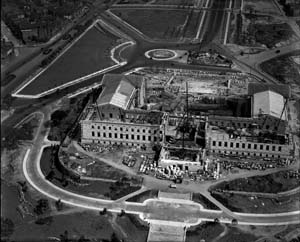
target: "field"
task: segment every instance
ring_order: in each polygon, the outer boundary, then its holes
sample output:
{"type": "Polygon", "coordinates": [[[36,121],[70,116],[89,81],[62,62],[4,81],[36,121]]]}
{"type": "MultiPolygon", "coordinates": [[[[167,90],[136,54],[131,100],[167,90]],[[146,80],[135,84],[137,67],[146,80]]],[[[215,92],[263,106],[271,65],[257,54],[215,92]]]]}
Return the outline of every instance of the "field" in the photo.
{"type": "Polygon", "coordinates": [[[110,11],[137,29],[150,38],[158,40],[160,39],[177,40],[184,38],[195,38],[202,13],[198,11],[182,9],[170,10],[165,9],[161,10],[155,9],[125,9],[113,9],[110,11]]]}
{"type": "Polygon", "coordinates": [[[247,11],[255,13],[258,12],[258,13],[271,14],[279,15],[281,14],[278,8],[273,1],[267,0],[245,0],[244,3],[244,11],[247,11]]]}
{"type": "MultiPolygon", "coordinates": [[[[299,86],[300,84],[300,66],[295,63],[290,57],[292,55],[283,55],[285,56],[278,57],[262,63],[260,67],[262,68],[262,70],[273,76],[280,81],[285,84],[295,84],[299,86]]],[[[292,56],[296,56],[300,54],[300,51],[295,51],[292,56]]]]}
{"type": "Polygon", "coordinates": [[[69,82],[73,80],[101,70],[115,64],[109,57],[112,46],[115,45],[118,38],[102,28],[100,32],[100,27],[92,27],[73,45],[41,74],[32,82],[19,92],[19,94],[35,95],[69,82]]]}
{"type": "Polygon", "coordinates": [[[268,175],[262,176],[255,176],[253,177],[236,179],[228,182],[223,182],[214,187],[214,190],[219,189],[223,190],[236,191],[252,192],[265,193],[277,193],[287,191],[295,188],[300,185],[300,180],[295,177],[289,177],[289,171],[280,171],[282,172],[273,173],[268,175]]]}
{"type": "Polygon", "coordinates": [[[212,196],[222,203],[226,207],[235,212],[252,213],[280,213],[294,211],[298,210],[300,205],[300,201],[299,194],[292,195],[279,198],[259,198],[251,196],[235,194],[225,193],[213,193],[212,196]]]}

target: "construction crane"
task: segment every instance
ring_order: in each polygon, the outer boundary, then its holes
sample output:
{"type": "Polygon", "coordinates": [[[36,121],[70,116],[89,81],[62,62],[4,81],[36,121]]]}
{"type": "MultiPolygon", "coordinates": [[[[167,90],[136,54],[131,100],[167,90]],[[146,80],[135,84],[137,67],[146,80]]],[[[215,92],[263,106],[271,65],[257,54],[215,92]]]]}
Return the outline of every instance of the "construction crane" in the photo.
{"type": "Polygon", "coordinates": [[[288,98],[286,98],[282,111],[279,119],[276,126],[276,129],[277,131],[280,124],[285,108],[286,110],[287,101],[288,103],[288,98]]]}
{"type": "Polygon", "coordinates": [[[179,125],[178,124],[179,130],[182,134],[182,149],[184,149],[185,145],[184,141],[185,137],[185,134],[189,131],[190,127],[189,122],[189,118],[188,101],[188,84],[186,81],[186,109],[184,114],[179,125]]]}

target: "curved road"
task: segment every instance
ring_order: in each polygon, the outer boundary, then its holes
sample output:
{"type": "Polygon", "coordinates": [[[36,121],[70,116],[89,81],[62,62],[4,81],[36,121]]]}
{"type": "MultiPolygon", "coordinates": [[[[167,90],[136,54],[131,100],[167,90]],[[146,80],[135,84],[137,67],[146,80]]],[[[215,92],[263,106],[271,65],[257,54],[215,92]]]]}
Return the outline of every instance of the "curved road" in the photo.
{"type": "MultiPolygon", "coordinates": [[[[233,217],[237,218],[240,224],[265,225],[275,225],[299,223],[300,211],[280,214],[256,214],[234,213],[225,209],[223,204],[214,203],[224,209],[224,211],[205,210],[200,206],[193,203],[188,204],[178,203],[174,207],[174,204],[166,201],[158,202],[152,200],[148,200],[143,204],[119,201],[112,201],[88,197],[72,193],[64,190],[47,181],[41,171],[40,166],[40,158],[44,147],[50,145],[49,141],[45,141],[45,136],[40,133],[35,140],[32,149],[27,152],[23,162],[23,171],[26,178],[31,185],[37,190],[48,197],[56,200],[59,199],[65,203],[84,208],[98,210],[102,210],[104,207],[113,212],[119,212],[123,209],[129,213],[139,214],[141,218],[146,218],[146,220],[164,220],[164,216],[168,216],[169,220],[175,222],[185,223],[189,225],[198,223],[202,220],[211,221],[218,217],[222,223],[230,223],[233,217]]],[[[20,100],[14,103],[20,107],[20,113],[5,120],[6,125],[10,126],[22,119],[25,114],[40,109],[45,105],[50,103],[81,87],[89,85],[95,82],[95,77],[86,82],[68,88],[57,94],[50,95],[44,98],[37,100],[20,100]],[[28,104],[28,109],[24,108],[28,104]]],[[[145,50],[149,49],[170,47],[180,47],[180,45],[173,43],[151,43],[146,41],[140,37],[135,40],[137,42],[128,64],[114,71],[114,73],[122,73],[136,67],[157,65],[157,63],[146,59],[144,55],[145,50]]],[[[209,20],[213,22],[213,27],[217,29],[224,16],[224,11],[210,11],[209,20]]],[[[203,39],[205,43],[213,39],[215,33],[207,25],[203,39]]],[[[221,7],[228,1],[213,0],[213,7],[221,7]]],[[[126,33],[130,32],[132,36],[132,30],[125,30],[123,25],[119,27],[126,33]]],[[[171,63],[165,62],[164,67],[175,67],[171,63]]],[[[203,194],[212,201],[214,201],[209,194],[203,194]]],[[[44,108],[44,114],[49,118],[48,112],[44,108]]],[[[185,66],[187,69],[191,66],[185,66]]],[[[97,79],[102,78],[99,75],[97,79]]]]}
{"type": "MultiPolygon", "coordinates": [[[[183,224],[187,226],[198,224],[202,221],[212,221],[217,218],[224,223],[231,223],[232,219],[236,218],[240,224],[265,225],[277,225],[299,223],[300,211],[277,214],[256,214],[234,213],[227,209],[223,209],[224,205],[216,203],[216,205],[221,207],[224,211],[209,210],[205,209],[199,204],[192,202],[174,202],[159,200],[148,199],[143,203],[126,202],[121,200],[114,201],[90,197],[77,194],[64,190],[45,179],[40,167],[40,160],[44,147],[50,146],[51,142],[46,139],[49,129],[45,130],[43,123],[50,118],[50,111],[47,106],[41,111],[44,113],[43,118],[38,129],[38,133],[34,141],[32,148],[27,151],[23,161],[23,172],[27,180],[33,188],[48,197],[55,200],[61,199],[61,201],[67,204],[87,209],[101,210],[106,207],[109,211],[118,212],[124,209],[127,213],[138,214],[143,219],[147,221],[164,221],[168,218],[167,224],[170,221],[176,224],[183,224]]],[[[147,178],[159,184],[161,181],[154,178],[147,178]]],[[[168,180],[159,185],[167,187],[169,183],[168,180]]],[[[202,194],[209,198],[209,192],[202,194]]]]}

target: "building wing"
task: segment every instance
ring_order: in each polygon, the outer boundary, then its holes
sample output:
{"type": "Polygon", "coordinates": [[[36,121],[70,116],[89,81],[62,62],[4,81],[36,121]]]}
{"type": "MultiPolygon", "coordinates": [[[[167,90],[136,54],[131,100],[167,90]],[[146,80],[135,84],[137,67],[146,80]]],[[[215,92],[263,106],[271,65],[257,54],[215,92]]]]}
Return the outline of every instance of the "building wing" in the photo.
{"type": "Polygon", "coordinates": [[[128,80],[121,75],[105,75],[103,79],[103,84],[104,88],[102,92],[97,100],[97,105],[100,106],[110,104],[120,108],[125,109],[127,108],[130,102],[132,96],[135,91],[135,88],[133,84],[128,80]]]}
{"type": "Polygon", "coordinates": [[[259,92],[254,94],[253,97],[253,116],[256,117],[260,115],[261,114],[265,114],[270,115],[274,117],[279,118],[281,117],[282,120],[286,120],[286,116],[285,112],[283,112],[284,107],[284,103],[285,101],[283,96],[275,92],[268,90],[267,91],[259,92]],[[282,113],[282,118],[281,116],[282,113]]]}

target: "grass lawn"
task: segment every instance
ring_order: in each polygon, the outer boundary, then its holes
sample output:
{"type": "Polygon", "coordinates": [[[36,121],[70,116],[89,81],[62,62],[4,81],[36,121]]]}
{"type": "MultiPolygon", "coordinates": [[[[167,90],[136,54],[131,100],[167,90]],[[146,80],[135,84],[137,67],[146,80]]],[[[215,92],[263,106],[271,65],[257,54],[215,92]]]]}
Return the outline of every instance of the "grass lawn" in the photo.
{"type": "Polygon", "coordinates": [[[155,0],[155,1],[151,3],[153,4],[162,5],[180,5],[177,7],[182,6],[192,6],[194,5],[194,1],[186,0],[155,0]]]}
{"type": "Polygon", "coordinates": [[[198,242],[202,239],[204,239],[206,241],[214,241],[212,240],[218,236],[218,235],[222,233],[224,229],[221,224],[216,223],[212,222],[205,222],[207,223],[202,223],[199,225],[189,228],[186,233],[186,242],[198,242]]]}
{"type": "Polygon", "coordinates": [[[258,238],[258,237],[250,233],[247,233],[243,232],[237,228],[232,226],[228,225],[228,231],[225,236],[219,239],[218,242],[253,242],[257,240],[258,238]]]}
{"type": "Polygon", "coordinates": [[[199,193],[193,193],[192,200],[193,201],[199,203],[206,209],[220,210],[220,208],[215,205],[215,204],[210,201],[205,197],[199,193]]]}
{"type": "Polygon", "coordinates": [[[291,59],[291,56],[295,56],[300,55],[300,50],[296,51],[291,55],[284,55],[277,58],[274,58],[265,62],[264,62],[260,65],[263,71],[264,71],[273,76],[280,81],[285,84],[295,84],[299,86],[300,84],[300,75],[299,71],[300,67],[291,59]]]}
{"type": "Polygon", "coordinates": [[[121,0],[116,3],[118,4],[147,4],[164,5],[171,5],[188,6],[192,6],[194,5],[193,1],[189,0],[153,0],[155,1],[149,0],[131,0],[127,1],[123,0],[121,0]]]}
{"type": "Polygon", "coordinates": [[[82,181],[80,184],[69,181],[67,186],[63,187],[62,184],[62,174],[55,167],[51,169],[51,152],[52,152],[51,148],[46,148],[43,153],[41,159],[41,170],[46,177],[52,169],[55,175],[52,181],[55,185],[71,192],[78,194],[86,195],[88,196],[106,199],[110,199],[115,200],[127,195],[140,189],[142,186],[134,186],[125,181],[119,182],[90,181],[82,181]]]}
{"type": "Polygon", "coordinates": [[[215,198],[225,206],[231,210],[235,212],[252,213],[280,213],[294,211],[299,210],[300,203],[300,199],[299,194],[292,195],[279,198],[275,199],[267,198],[261,198],[263,197],[257,198],[253,197],[244,195],[224,193],[214,193],[211,195],[215,198]]]}
{"type": "Polygon", "coordinates": [[[272,14],[279,15],[281,14],[278,8],[274,2],[269,0],[245,0],[244,3],[244,11],[253,11],[253,13],[256,12],[268,14],[272,14]]]}
{"type": "Polygon", "coordinates": [[[126,241],[131,241],[146,242],[147,240],[148,233],[149,229],[147,225],[141,221],[140,220],[137,215],[127,214],[126,215],[121,217],[117,217],[116,221],[118,225],[120,225],[123,230],[126,234],[125,242],[126,241]]]}
{"type": "Polygon", "coordinates": [[[115,45],[118,38],[102,28],[101,31],[95,27],[93,27],[89,30],[71,47],[61,56],[45,71],[19,93],[21,94],[34,95],[58,86],[100,70],[116,64],[110,59],[110,50],[114,44],[115,45]]]}
{"type": "Polygon", "coordinates": [[[126,201],[133,202],[138,202],[142,203],[146,200],[152,198],[157,198],[158,196],[158,190],[148,190],[146,191],[145,191],[141,193],[126,200],[126,201]]]}
{"type": "Polygon", "coordinates": [[[223,182],[214,187],[214,191],[216,189],[238,191],[250,192],[267,193],[277,193],[286,191],[297,187],[300,185],[300,181],[294,177],[289,177],[289,171],[282,171],[274,173],[268,175],[245,178],[236,179],[228,182],[223,182]]]}
{"type": "Polygon", "coordinates": [[[183,37],[186,38],[193,38],[196,36],[198,24],[199,24],[202,13],[199,11],[182,9],[180,10],[169,10],[165,9],[161,10],[155,9],[125,9],[112,9],[111,11],[116,15],[140,31],[149,37],[155,39],[162,39],[177,40],[183,37]]]}
{"type": "Polygon", "coordinates": [[[14,241],[44,241],[46,242],[48,237],[56,237],[60,238],[60,235],[64,234],[65,231],[68,231],[68,239],[79,239],[83,234],[86,238],[93,239],[97,239],[98,242],[101,239],[105,239],[109,240],[111,238],[111,234],[114,232],[112,227],[108,219],[104,216],[99,216],[97,213],[88,211],[88,212],[69,214],[63,215],[53,216],[53,220],[51,224],[47,225],[39,225],[34,223],[34,221],[30,222],[25,222],[17,226],[11,238],[14,241]]]}

